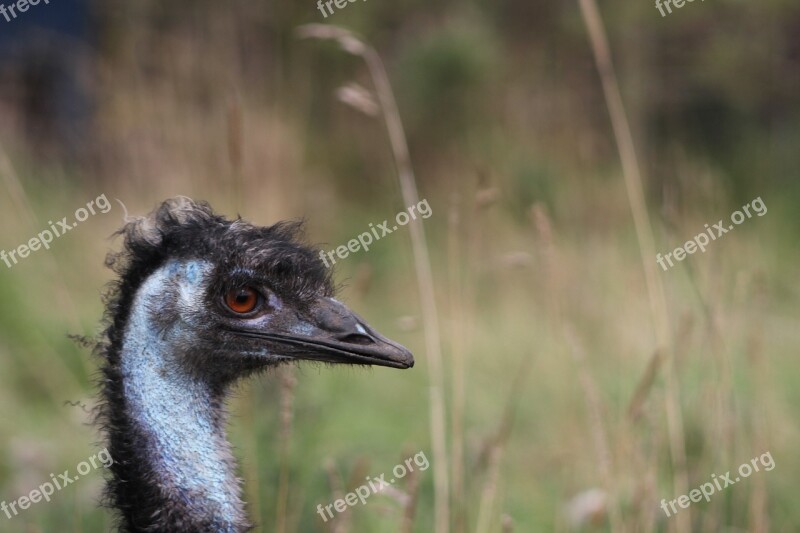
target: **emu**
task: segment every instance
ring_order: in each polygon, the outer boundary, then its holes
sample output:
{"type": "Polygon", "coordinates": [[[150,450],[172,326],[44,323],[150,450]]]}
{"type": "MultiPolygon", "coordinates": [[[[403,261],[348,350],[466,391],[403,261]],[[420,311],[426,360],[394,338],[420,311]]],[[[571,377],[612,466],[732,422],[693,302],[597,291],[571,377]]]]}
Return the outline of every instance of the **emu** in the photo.
{"type": "Polygon", "coordinates": [[[320,263],[316,251],[301,242],[301,224],[284,222],[261,228],[239,219],[229,220],[215,214],[207,203],[175,199],[166,201],[147,217],[128,223],[118,232],[125,239],[121,252],[108,255],[107,264],[119,277],[107,289],[103,340],[96,350],[102,361],[98,420],[113,460],[105,492],[105,505],[117,509],[119,530],[133,532],[243,532],[254,527],[247,518],[235,461],[226,437],[226,393],[241,379],[279,365],[303,360],[334,364],[371,365],[407,369],[415,363],[409,350],[381,335],[335,298],[329,270],[320,263]]]}

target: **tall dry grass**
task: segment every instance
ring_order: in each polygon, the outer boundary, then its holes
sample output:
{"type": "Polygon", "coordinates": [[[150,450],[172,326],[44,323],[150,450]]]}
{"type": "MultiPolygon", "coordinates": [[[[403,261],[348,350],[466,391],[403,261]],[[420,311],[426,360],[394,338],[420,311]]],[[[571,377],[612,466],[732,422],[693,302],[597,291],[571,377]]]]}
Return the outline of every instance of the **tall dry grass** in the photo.
{"type": "MultiPolygon", "coordinates": [[[[446,533],[450,527],[450,493],[448,471],[446,432],[446,412],[444,394],[443,362],[439,321],[430,255],[422,220],[416,219],[409,224],[419,296],[421,304],[426,351],[425,359],[429,369],[431,382],[429,386],[431,418],[431,431],[433,450],[436,493],[435,506],[436,512],[435,529],[436,533],[446,533]]],[[[420,199],[400,116],[388,76],[378,53],[352,33],[342,28],[328,25],[308,25],[301,28],[298,33],[302,37],[337,41],[343,50],[360,57],[365,61],[371,77],[386,126],[405,206],[417,205],[420,199]]]]}
{"type": "MultiPolygon", "coordinates": [[[[680,400],[680,390],[675,377],[673,344],[671,327],[663,285],[653,258],[656,253],[653,232],[647,208],[640,168],[632,135],[613,63],[605,29],[595,0],[578,0],[594,55],[620,156],[627,193],[635,226],[651,307],[651,316],[655,333],[656,351],[663,354],[664,360],[663,369],[667,383],[665,409],[667,416],[670,439],[670,449],[674,472],[673,488],[677,494],[687,494],[689,485],[686,460],[685,439],[680,400]]],[[[674,523],[678,531],[685,532],[691,530],[691,512],[688,508],[685,513],[679,513],[674,523]]],[[[618,518],[611,523],[621,528],[618,518]]]]}
{"type": "MultiPolygon", "coordinates": [[[[707,222],[725,213],[718,203],[688,209],[679,198],[701,194],[698,169],[688,167],[682,193],[667,199],[663,212],[681,212],[675,219],[658,220],[655,210],[647,211],[617,88],[607,79],[611,56],[589,5],[594,47],[608,58],[598,62],[623,151],[623,181],[613,171],[586,175],[565,167],[553,179],[559,182],[553,197],[533,204],[525,221],[510,215],[514,186],[503,161],[485,178],[468,157],[453,157],[439,165],[440,185],[425,185],[437,215],[426,222],[429,262],[424,254],[410,257],[401,234],[359,264],[344,265],[344,292],[390,327],[397,314],[416,315],[422,301],[436,297],[446,304],[426,311],[441,318],[441,338],[429,334],[419,358],[440,355],[439,369],[388,376],[378,370],[365,376],[303,369],[289,388],[281,375],[244,389],[234,401],[233,432],[252,513],[264,530],[361,531],[664,531],[689,527],[689,530],[791,530],[795,462],[792,451],[800,441],[790,403],[797,373],[791,354],[798,341],[791,286],[797,276],[789,258],[779,260],[771,249],[779,241],[757,222],[667,274],[657,271],[653,281],[652,241],[659,242],[658,250],[696,233],[707,222]],[[408,455],[406,447],[433,438],[435,483],[424,472],[393,492],[324,524],[313,511],[408,455]],[[770,448],[779,467],[668,520],[658,507],[659,500],[678,496],[682,475],[690,488],[770,448]],[[421,284],[412,274],[421,256],[436,285],[421,284]],[[683,474],[675,457],[685,442],[686,460],[683,474]],[[683,415],[677,435],[670,408],[683,415]]],[[[170,67],[159,83],[149,81],[143,69],[117,64],[106,75],[110,96],[101,102],[102,134],[115,141],[104,163],[114,179],[102,185],[110,197],[121,197],[133,214],[177,193],[210,200],[220,212],[239,213],[262,225],[306,213],[314,240],[349,236],[349,228],[324,226],[349,216],[359,228],[372,212],[352,214],[353,204],[336,191],[324,171],[306,163],[308,147],[301,118],[311,115],[309,97],[302,93],[295,116],[245,85],[231,45],[204,49],[195,36],[171,36],[165,43],[148,34],[147,24],[135,25],[137,44],[154,38],[170,67]],[[202,85],[205,98],[195,102],[176,87],[202,85]]],[[[0,346],[0,485],[11,496],[30,489],[37,478],[37,465],[52,457],[54,468],[76,463],[89,445],[92,433],[62,402],[90,396],[81,370],[45,342],[21,348],[19,340],[9,337],[0,346]],[[56,436],[68,435],[69,448],[25,454],[56,436]],[[25,396],[26,389],[45,392],[48,408],[25,396]]],[[[116,244],[104,240],[122,221],[97,220],[62,240],[52,254],[6,273],[25,297],[14,304],[32,331],[40,327],[90,334],[99,311],[97,290],[107,275],[101,270],[103,252],[116,244]],[[64,274],[63,285],[46,263],[52,261],[64,274]],[[54,296],[57,305],[35,305],[54,296]],[[57,296],[61,289],[75,302],[57,296]]],[[[38,176],[17,169],[16,159],[2,167],[4,212],[16,213],[0,231],[10,244],[31,236],[37,225],[20,213],[20,188],[29,196],[29,215],[54,217],[59,208],[42,204],[35,194],[38,176]]],[[[106,514],[95,510],[88,487],[9,525],[11,531],[47,530],[47,524],[104,532],[106,514]]],[[[397,118],[396,107],[376,105],[381,99],[350,85],[339,98],[373,116],[377,109],[397,118]]],[[[98,193],[96,183],[75,183],[62,215],[98,193]]],[[[392,332],[416,347],[415,322],[430,327],[425,315],[392,332]]],[[[527,93],[512,95],[507,106],[525,116],[532,106],[527,93]]],[[[220,18],[208,42],[220,43],[219,35],[230,35],[233,20],[220,18]]],[[[512,128],[508,137],[524,139],[526,148],[544,133],[512,128]]],[[[581,130],[570,114],[562,120],[564,131],[581,130]]],[[[710,196],[722,198],[713,178],[710,196]]],[[[778,210],[764,218],[764,222],[780,219],[778,210]]],[[[537,93],[546,103],[558,94],[537,93]]]]}

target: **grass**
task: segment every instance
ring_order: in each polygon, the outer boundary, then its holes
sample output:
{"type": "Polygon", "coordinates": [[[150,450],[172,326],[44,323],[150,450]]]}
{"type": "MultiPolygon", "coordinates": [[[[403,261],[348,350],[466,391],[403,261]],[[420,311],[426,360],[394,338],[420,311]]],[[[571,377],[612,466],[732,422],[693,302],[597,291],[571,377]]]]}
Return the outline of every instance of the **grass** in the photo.
{"type": "MultiPolygon", "coordinates": [[[[562,160],[541,165],[552,178],[543,196],[534,188],[528,205],[520,206],[517,179],[505,157],[515,149],[507,147],[485,176],[466,155],[437,168],[434,184],[427,166],[420,185],[435,214],[424,222],[433,290],[423,285],[424,306],[415,289],[421,267],[408,227],[337,265],[342,297],[382,332],[412,349],[420,363],[409,372],[305,366],[264,376],[236,390],[231,429],[254,518],[268,531],[397,531],[413,511],[413,531],[635,531],[716,530],[790,531],[800,520],[795,500],[800,434],[794,421],[799,396],[797,260],[790,205],[769,190],[762,194],[770,213],[745,223],[729,235],[648,282],[643,273],[641,238],[631,221],[626,184],[615,167],[586,174],[562,160]],[[369,476],[376,477],[421,450],[432,464],[415,485],[400,486],[410,499],[377,495],[336,522],[323,523],[314,510],[369,476]],[[658,507],[662,497],[668,500],[769,450],[777,466],[691,507],[680,519],[667,519],[658,507]],[[441,369],[426,364],[437,354],[430,337],[432,303],[441,329],[441,369]],[[665,405],[678,409],[686,464],[676,468],[676,431],[665,405]],[[663,322],[652,320],[652,283],[663,286],[663,322]],[[569,507],[580,494],[602,494],[604,505],[569,507]]],[[[354,202],[347,187],[312,162],[307,114],[313,104],[299,97],[290,111],[268,104],[252,89],[233,95],[214,81],[209,88],[211,111],[121,67],[109,75],[110,98],[99,112],[109,139],[138,131],[106,157],[115,178],[100,183],[34,162],[24,146],[7,146],[12,155],[2,168],[0,248],[10,249],[38,233],[46,220],[67,215],[101,193],[123,200],[132,215],[143,214],[164,197],[179,194],[207,200],[230,217],[237,212],[259,224],[306,215],[310,240],[335,245],[353,238],[353,229],[387,218],[414,201],[392,179],[392,152],[374,152],[383,165],[370,190],[383,191],[370,202],[354,202]]],[[[110,275],[102,266],[105,253],[118,245],[107,238],[123,221],[116,202],[110,214],[95,217],[0,276],[0,498],[9,502],[95,453],[97,436],[80,407],[64,406],[65,401],[91,401],[94,361],[65,335],[92,335],[102,311],[99,291],[110,275]]],[[[670,250],[739,205],[728,199],[720,176],[688,166],[678,193],[658,204],[636,199],[640,216],[651,220],[655,250],[670,250]]],[[[94,508],[101,476],[96,472],[8,522],[0,515],[3,531],[105,531],[111,526],[107,512],[94,508]]],[[[378,123],[354,121],[366,137],[383,135],[378,123]]],[[[179,48],[169,58],[185,68],[191,53],[179,48]]]]}
{"type": "MultiPolygon", "coordinates": [[[[668,527],[656,505],[679,494],[673,490],[662,407],[664,383],[659,369],[641,402],[641,416],[631,421],[628,407],[654,353],[646,317],[648,303],[633,241],[624,233],[586,227],[564,228],[552,222],[550,245],[531,227],[517,227],[499,212],[500,223],[483,228],[494,235],[497,250],[526,250],[534,259],[526,268],[501,266],[500,254],[479,258],[483,271],[462,256],[458,264],[474,284],[464,291],[464,308],[442,306],[443,324],[466,321],[456,332],[470,332],[459,345],[464,357],[464,522],[472,532],[483,500],[490,531],[499,531],[500,514],[508,514],[518,530],[566,529],[562,508],[572,496],[594,487],[615,487],[621,520],[630,526],[641,522],[660,530],[668,527]],[[531,367],[524,387],[513,393],[515,425],[496,464],[491,498],[485,495],[492,437],[497,433],[516,374],[527,357],[531,367]],[[557,302],[561,315],[570,321],[585,355],[574,361],[548,302],[557,302]],[[597,424],[604,428],[607,451],[598,456],[597,424]],[[587,399],[584,374],[593,381],[596,394],[587,399]]],[[[770,450],[777,467],[692,508],[695,520],[748,526],[760,482],[766,487],[766,511],[775,530],[787,529],[797,517],[791,501],[798,431],[791,421],[799,368],[790,351],[797,343],[795,295],[781,289],[786,277],[766,277],[763,272],[787,272],[793,253],[777,254],[782,245],[769,239],[779,218],[768,216],[741,227],[703,255],[691,257],[699,290],[694,290],[684,267],[663,274],[672,322],[692,324],[676,341],[677,375],[686,422],[689,486],[698,486],[713,473],[730,470],[754,455],[770,450]],[[717,400],[722,383],[729,387],[720,404],[717,400]],[[716,331],[711,329],[706,308],[710,308],[716,331]]],[[[65,340],[72,319],[51,299],[52,283],[42,283],[42,254],[7,272],[0,281],[3,335],[1,367],[2,493],[7,501],[36,487],[53,472],[72,467],[92,454],[95,435],[78,408],[63,406],[65,400],[86,400],[92,395],[85,369],[93,366],[86,353],[65,340]]],[[[313,509],[332,500],[325,463],[331,460],[344,480],[362,460],[368,476],[386,472],[410,452],[430,451],[426,368],[422,365],[407,373],[307,367],[298,370],[288,468],[287,528],[291,531],[324,530],[313,509]]],[[[280,474],[280,378],[272,374],[244,387],[233,402],[232,437],[243,459],[243,477],[258,480],[261,523],[274,523],[280,474]],[[247,401],[252,401],[253,416],[245,416],[247,401]]],[[[353,275],[360,261],[371,265],[374,282],[366,294],[356,294],[346,285],[341,296],[374,321],[377,327],[425,358],[420,330],[399,330],[398,318],[418,314],[416,298],[404,288],[414,283],[403,243],[386,241],[382,260],[373,262],[373,251],[341,266],[340,280],[353,275]]],[[[99,317],[98,289],[106,274],[100,267],[110,223],[100,218],[88,221],[78,234],[59,239],[52,253],[66,269],[70,294],[76,302],[80,324],[90,324],[99,317]]],[[[106,515],[92,506],[100,478],[97,473],[5,524],[8,531],[49,530],[66,523],[77,530],[100,531],[107,527],[106,515]]],[[[399,518],[398,504],[378,496],[367,505],[351,510],[353,530],[395,531],[399,518]]],[[[432,469],[422,475],[417,505],[416,531],[426,531],[433,520],[432,469]]],[[[429,218],[433,243],[448,232],[444,215],[429,218]]],[[[444,246],[434,246],[433,265],[447,265],[444,246]]],[[[452,366],[453,334],[445,341],[446,369],[452,366]]],[[[691,235],[703,218],[686,222],[682,234],[691,235]]],[[[332,231],[329,242],[340,242],[350,235],[332,231]]],[[[440,301],[447,301],[446,284],[438,283],[440,301]]],[[[602,198],[593,198],[585,208],[602,208],[602,198]]],[[[459,238],[461,250],[469,249],[469,234],[459,238]]],[[[453,405],[452,380],[448,378],[448,406],[453,405]]],[[[81,205],[83,198],[78,192],[67,205],[81,205]]],[[[441,280],[445,267],[437,267],[434,275],[441,280]]]]}

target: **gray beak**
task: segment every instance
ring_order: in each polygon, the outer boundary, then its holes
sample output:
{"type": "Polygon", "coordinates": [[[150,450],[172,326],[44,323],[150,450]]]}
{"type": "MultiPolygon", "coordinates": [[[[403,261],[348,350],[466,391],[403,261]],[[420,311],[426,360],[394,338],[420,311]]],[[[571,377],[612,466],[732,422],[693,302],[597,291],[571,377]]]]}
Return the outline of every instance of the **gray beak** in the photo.
{"type": "Polygon", "coordinates": [[[403,346],[386,338],[373,329],[360,317],[343,304],[331,298],[320,298],[313,306],[307,316],[293,314],[282,318],[281,328],[285,333],[267,333],[250,330],[238,330],[238,334],[265,340],[276,352],[294,359],[334,363],[381,366],[404,369],[414,367],[414,356],[403,346]]]}

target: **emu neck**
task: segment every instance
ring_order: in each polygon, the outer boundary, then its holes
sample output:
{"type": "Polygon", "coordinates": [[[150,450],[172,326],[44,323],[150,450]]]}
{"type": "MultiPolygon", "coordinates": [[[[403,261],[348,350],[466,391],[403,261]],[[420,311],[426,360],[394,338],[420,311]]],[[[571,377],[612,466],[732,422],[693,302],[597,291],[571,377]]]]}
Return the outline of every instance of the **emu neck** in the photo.
{"type": "Polygon", "coordinates": [[[139,449],[145,473],[138,482],[147,485],[142,492],[153,495],[163,522],[164,530],[180,524],[182,530],[237,532],[248,529],[240,494],[240,483],[235,474],[235,465],[225,433],[226,416],[223,408],[224,392],[222,387],[208,383],[191,373],[185,361],[194,345],[188,324],[178,321],[167,325],[156,323],[156,313],[162,317],[170,305],[189,305],[193,302],[175,301],[187,297],[186,284],[198,282],[200,265],[172,263],[151,275],[138,291],[127,325],[120,360],[120,368],[123,384],[124,408],[134,434],[143,440],[133,447],[139,449]]]}

